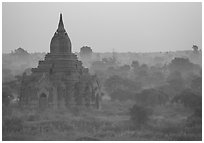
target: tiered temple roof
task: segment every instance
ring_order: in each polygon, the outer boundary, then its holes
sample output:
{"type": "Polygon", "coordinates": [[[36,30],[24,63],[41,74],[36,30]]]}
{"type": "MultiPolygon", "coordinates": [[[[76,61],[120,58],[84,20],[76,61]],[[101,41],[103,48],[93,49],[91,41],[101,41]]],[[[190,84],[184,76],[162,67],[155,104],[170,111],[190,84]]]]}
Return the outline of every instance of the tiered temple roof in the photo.
{"type": "Polygon", "coordinates": [[[62,14],[60,14],[60,18],[58,26],[58,28],[55,33],[51,41],[50,46],[50,53],[46,54],[45,59],[41,61],[40,60],[37,68],[33,68],[32,71],[35,74],[51,72],[54,73],[63,73],[69,75],[73,73],[76,74],[80,74],[82,73],[84,69],[82,66],[82,62],[78,60],[76,55],[73,52],[72,54],[71,45],[71,41],[65,29],[64,30],[64,26],[62,18],[62,14]]]}

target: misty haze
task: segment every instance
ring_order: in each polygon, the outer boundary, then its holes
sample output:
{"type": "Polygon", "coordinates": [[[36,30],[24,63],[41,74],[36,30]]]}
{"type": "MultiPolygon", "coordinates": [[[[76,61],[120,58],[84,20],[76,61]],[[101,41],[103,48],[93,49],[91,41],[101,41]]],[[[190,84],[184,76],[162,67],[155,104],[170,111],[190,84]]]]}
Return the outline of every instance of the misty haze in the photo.
{"type": "Polygon", "coordinates": [[[202,141],[202,3],[197,2],[193,3],[104,3],[10,3],[2,2],[2,110],[2,141],[9,141],[202,141]]]}

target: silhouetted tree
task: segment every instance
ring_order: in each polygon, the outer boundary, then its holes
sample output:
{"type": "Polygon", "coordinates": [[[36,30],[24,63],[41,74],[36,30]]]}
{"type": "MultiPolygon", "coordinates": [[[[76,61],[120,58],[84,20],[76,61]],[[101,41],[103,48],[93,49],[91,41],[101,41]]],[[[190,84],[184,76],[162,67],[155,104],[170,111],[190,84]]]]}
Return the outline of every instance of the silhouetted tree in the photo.
{"type": "Polygon", "coordinates": [[[192,49],[193,49],[194,52],[198,52],[198,46],[197,45],[193,45],[192,49]]]}

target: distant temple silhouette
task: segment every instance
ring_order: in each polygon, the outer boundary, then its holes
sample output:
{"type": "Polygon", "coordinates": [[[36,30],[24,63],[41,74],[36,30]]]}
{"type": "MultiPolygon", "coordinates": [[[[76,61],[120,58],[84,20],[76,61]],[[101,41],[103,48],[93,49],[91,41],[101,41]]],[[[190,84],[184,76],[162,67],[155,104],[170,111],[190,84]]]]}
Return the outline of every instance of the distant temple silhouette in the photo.
{"type": "Polygon", "coordinates": [[[20,102],[22,106],[32,106],[41,110],[45,109],[49,107],[55,109],[64,108],[72,106],[93,106],[99,109],[99,101],[101,93],[100,84],[96,76],[91,76],[89,73],[88,68],[84,68],[81,61],[78,60],[76,55],[72,52],[72,48],[71,41],[64,27],[62,17],[61,13],[57,31],[55,32],[50,44],[50,53],[46,53],[44,61],[39,61],[38,68],[32,68],[32,73],[30,76],[25,74],[23,76],[21,87],[21,91],[20,102]]]}

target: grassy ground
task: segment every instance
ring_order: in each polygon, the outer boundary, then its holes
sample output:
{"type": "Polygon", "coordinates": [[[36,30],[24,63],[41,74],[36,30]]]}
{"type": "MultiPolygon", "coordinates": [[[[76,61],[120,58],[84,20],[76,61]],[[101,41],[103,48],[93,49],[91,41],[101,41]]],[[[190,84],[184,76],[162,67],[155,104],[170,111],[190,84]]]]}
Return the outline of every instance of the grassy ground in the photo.
{"type": "Polygon", "coordinates": [[[102,103],[102,107],[100,111],[92,109],[77,109],[69,111],[48,111],[41,113],[34,111],[24,111],[14,110],[10,116],[3,118],[3,140],[72,140],[123,140],[121,141],[130,140],[198,140],[202,140],[202,129],[201,124],[190,126],[191,125],[186,125],[187,117],[193,114],[188,110],[181,106],[175,105],[170,105],[162,106],[154,108],[154,111],[149,122],[144,126],[140,128],[135,127],[131,121],[130,122],[129,108],[133,106],[135,102],[128,101],[124,103],[116,102],[105,101],[102,103]]]}

